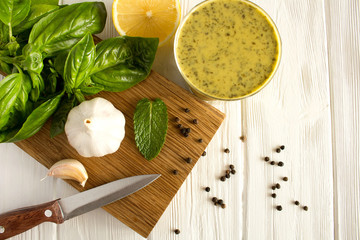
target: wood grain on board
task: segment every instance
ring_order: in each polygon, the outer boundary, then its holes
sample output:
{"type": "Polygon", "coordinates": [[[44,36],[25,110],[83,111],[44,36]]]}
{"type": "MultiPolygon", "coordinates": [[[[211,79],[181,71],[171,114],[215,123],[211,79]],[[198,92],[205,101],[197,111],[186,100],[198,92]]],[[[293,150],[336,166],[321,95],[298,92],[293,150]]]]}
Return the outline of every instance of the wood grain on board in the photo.
{"type": "Polygon", "coordinates": [[[224,114],[180,87],[156,73],[152,72],[148,78],[139,84],[132,88],[120,93],[102,92],[94,96],[102,97],[112,102],[116,108],[124,113],[126,121],[126,134],[120,148],[116,153],[99,158],[85,158],[79,155],[69,144],[64,133],[51,140],[49,133],[50,121],[34,136],[16,144],[34,158],[48,168],[61,159],[72,158],[77,159],[83,163],[88,172],[89,178],[84,189],[75,182],[67,181],[80,192],[121,178],[145,174],[161,174],[160,178],[145,188],[123,199],[104,207],[104,209],[144,237],[148,236],[201,155],[221,124],[224,118],[224,114]],[[132,118],[137,102],[144,97],[151,99],[160,98],[167,104],[169,121],[168,131],[165,144],[158,157],[148,162],[139,152],[135,144],[132,118]],[[173,118],[179,117],[183,126],[191,128],[191,132],[187,138],[182,135],[173,118]],[[200,122],[196,125],[191,122],[195,117],[200,122]],[[190,164],[184,160],[189,157],[193,160],[190,164]],[[190,112],[186,113],[183,108],[189,108],[190,112]],[[172,170],[178,170],[178,174],[174,175],[172,170]],[[203,139],[202,143],[197,142],[199,138],[203,139]]]}

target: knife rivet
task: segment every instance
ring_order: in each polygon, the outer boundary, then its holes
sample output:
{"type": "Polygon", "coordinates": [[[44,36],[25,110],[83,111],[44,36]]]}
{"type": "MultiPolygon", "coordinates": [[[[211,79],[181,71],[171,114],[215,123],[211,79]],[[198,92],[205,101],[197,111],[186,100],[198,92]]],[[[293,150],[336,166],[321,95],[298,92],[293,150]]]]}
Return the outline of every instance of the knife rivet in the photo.
{"type": "Polygon", "coordinates": [[[46,217],[51,217],[52,215],[52,211],[50,210],[46,210],[44,213],[46,217]]]}
{"type": "Polygon", "coordinates": [[[5,228],[2,226],[0,226],[0,234],[4,233],[5,232],[5,228]]]}

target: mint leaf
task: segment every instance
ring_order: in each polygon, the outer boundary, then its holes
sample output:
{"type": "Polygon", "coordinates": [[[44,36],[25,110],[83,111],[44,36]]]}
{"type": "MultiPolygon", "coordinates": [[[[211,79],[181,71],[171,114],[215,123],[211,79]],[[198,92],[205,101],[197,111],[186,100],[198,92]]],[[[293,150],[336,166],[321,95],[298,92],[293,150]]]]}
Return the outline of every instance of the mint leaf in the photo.
{"type": "Polygon", "coordinates": [[[159,153],[165,142],[166,135],[168,124],[167,108],[164,102],[160,99],[155,99],[152,103],[149,99],[145,98],[138,102],[135,110],[134,117],[134,124],[135,138],[136,144],[140,152],[147,160],[151,160],[156,157],[159,153]]]}

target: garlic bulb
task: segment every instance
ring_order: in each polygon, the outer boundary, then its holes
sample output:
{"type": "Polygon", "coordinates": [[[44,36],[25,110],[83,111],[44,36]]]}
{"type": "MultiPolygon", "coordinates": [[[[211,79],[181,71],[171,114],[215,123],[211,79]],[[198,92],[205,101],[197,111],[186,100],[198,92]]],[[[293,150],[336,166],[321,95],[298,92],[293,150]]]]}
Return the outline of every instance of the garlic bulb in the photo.
{"type": "Polygon", "coordinates": [[[117,151],[125,135],[125,119],[123,114],[112,105],[114,104],[103,98],[98,97],[91,100],[85,101],[70,111],[65,126],[65,131],[70,145],[74,147],[81,156],[88,157],[100,157],[117,151]]]}
{"type": "Polygon", "coordinates": [[[66,159],[59,161],[52,166],[49,170],[47,176],[51,176],[63,179],[68,179],[77,181],[84,187],[86,182],[88,178],[88,175],[85,168],[78,160],[72,159],[66,159]]]}

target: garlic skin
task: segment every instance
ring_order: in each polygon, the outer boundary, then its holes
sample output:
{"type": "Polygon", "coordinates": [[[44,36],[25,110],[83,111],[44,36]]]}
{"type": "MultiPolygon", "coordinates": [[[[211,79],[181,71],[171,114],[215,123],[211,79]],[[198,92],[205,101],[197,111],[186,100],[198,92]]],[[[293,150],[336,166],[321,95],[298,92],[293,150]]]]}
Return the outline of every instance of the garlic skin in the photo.
{"type": "Polygon", "coordinates": [[[121,111],[116,109],[111,102],[103,98],[98,97],[91,100],[85,101],[70,111],[65,126],[65,131],[70,145],[74,147],[81,156],[88,157],[99,157],[116,152],[125,136],[125,118],[121,111]]]}
{"type": "Polygon", "coordinates": [[[72,159],[65,159],[55,163],[49,170],[47,176],[52,176],[57,178],[74,180],[78,182],[84,187],[87,180],[88,179],[88,175],[86,170],[84,166],[78,160],[72,159]]]}

